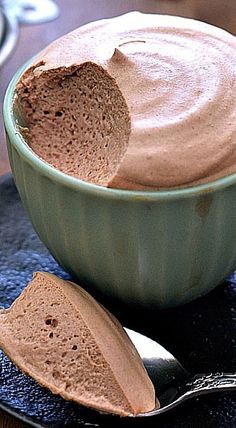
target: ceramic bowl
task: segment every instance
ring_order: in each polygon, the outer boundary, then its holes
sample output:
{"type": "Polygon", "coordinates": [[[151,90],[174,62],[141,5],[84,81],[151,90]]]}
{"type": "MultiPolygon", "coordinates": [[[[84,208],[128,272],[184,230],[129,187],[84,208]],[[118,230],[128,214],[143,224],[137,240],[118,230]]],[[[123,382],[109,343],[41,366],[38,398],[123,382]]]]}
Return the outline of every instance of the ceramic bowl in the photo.
{"type": "Polygon", "coordinates": [[[164,191],[129,191],[103,188],[66,175],[37,157],[25,142],[17,127],[17,115],[13,108],[13,102],[16,84],[25,67],[18,72],[9,85],[4,102],[4,116],[8,145],[9,156],[15,181],[26,210],[38,235],[58,262],[82,284],[91,286],[104,294],[117,300],[145,307],[167,307],[186,303],[208,292],[220,283],[236,266],[236,174],[231,175],[210,183],[184,189],[164,191]]]}

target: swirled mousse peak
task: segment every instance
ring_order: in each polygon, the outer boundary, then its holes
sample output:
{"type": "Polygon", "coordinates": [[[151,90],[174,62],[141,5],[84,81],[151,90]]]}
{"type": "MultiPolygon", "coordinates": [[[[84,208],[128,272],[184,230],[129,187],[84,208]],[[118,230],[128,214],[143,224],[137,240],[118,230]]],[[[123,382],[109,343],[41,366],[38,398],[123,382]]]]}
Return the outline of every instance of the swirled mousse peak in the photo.
{"type": "Polygon", "coordinates": [[[234,36],[219,28],[194,20],[171,16],[151,15],[134,12],[118,17],[91,23],[78,29],[54,42],[39,55],[30,67],[22,76],[17,87],[17,103],[25,128],[22,132],[33,151],[44,160],[65,173],[96,184],[125,189],[160,189],[190,186],[208,182],[227,175],[236,172],[236,40],[234,36]]]}

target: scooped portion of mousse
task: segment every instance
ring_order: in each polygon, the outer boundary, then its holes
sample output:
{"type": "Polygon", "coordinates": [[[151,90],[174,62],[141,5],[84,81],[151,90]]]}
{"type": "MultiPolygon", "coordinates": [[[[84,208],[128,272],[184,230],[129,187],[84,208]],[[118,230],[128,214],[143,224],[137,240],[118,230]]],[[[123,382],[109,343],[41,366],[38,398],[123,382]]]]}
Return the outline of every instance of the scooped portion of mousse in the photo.
{"type": "Polygon", "coordinates": [[[20,112],[25,128],[22,132],[31,149],[41,158],[63,172],[86,181],[104,186],[123,189],[152,190],[190,186],[209,182],[232,173],[236,172],[236,38],[222,29],[197,21],[180,17],[144,14],[134,12],[114,18],[90,23],[57,40],[41,52],[22,76],[17,86],[16,106],[20,112]]]}
{"type": "Polygon", "coordinates": [[[42,385],[67,400],[72,400],[80,404],[105,412],[117,414],[121,416],[135,415],[152,410],[157,405],[154,388],[140,357],[128,336],[118,321],[83,289],[74,283],[60,279],[50,273],[36,272],[29,284],[8,310],[0,311],[0,346],[12,361],[24,372],[29,375],[42,385]]]}

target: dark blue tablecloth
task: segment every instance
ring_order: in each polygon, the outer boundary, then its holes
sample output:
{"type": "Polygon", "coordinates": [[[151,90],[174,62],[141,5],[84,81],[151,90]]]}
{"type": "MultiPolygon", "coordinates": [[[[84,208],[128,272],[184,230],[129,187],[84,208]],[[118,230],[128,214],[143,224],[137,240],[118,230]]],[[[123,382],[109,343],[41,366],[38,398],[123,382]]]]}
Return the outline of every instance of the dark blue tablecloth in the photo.
{"type": "MultiPolygon", "coordinates": [[[[190,304],[178,308],[160,311],[153,310],[144,312],[130,307],[119,306],[111,302],[105,302],[106,306],[118,317],[122,324],[141,332],[155,339],[175,355],[184,366],[192,373],[215,372],[221,371],[236,372],[236,276],[232,275],[228,280],[206,296],[190,304]]],[[[40,426],[51,427],[121,427],[196,428],[215,428],[236,427],[236,393],[224,393],[214,394],[190,401],[168,414],[153,418],[137,419],[120,419],[116,417],[102,415],[56,397],[24,375],[0,351],[0,406],[40,426]]],[[[33,272],[37,270],[52,272],[64,278],[70,278],[55,261],[36,235],[24,211],[11,176],[7,175],[0,180],[0,306],[8,307],[30,280],[33,272]]]]}

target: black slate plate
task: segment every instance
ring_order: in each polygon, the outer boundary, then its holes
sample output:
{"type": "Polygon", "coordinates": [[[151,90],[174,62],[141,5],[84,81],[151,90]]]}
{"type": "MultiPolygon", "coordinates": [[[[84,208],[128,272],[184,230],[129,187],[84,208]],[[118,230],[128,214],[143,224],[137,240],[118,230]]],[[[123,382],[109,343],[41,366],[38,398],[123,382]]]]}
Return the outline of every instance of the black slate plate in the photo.
{"type": "MultiPolygon", "coordinates": [[[[208,295],[190,304],[178,308],[161,311],[151,311],[143,313],[133,308],[125,308],[111,302],[105,302],[106,306],[119,318],[122,324],[141,332],[158,341],[177,357],[184,366],[192,373],[198,373],[214,371],[236,372],[236,273],[208,295]]],[[[236,427],[236,392],[214,394],[190,401],[168,414],[154,418],[136,419],[122,419],[110,416],[105,416],[63,400],[37,385],[34,381],[21,373],[1,351],[0,356],[0,407],[34,426],[55,428],[64,427],[124,427],[195,428],[215,428],[236,427]]],[[[55,261],[38,238],[31,226],[22,206],[11,175],[2,178],[0,182],[0,306],[8,307],[30,280],[33,272],[37,270],[49,271],[65,278],[70,278],[55,261]]]]}

